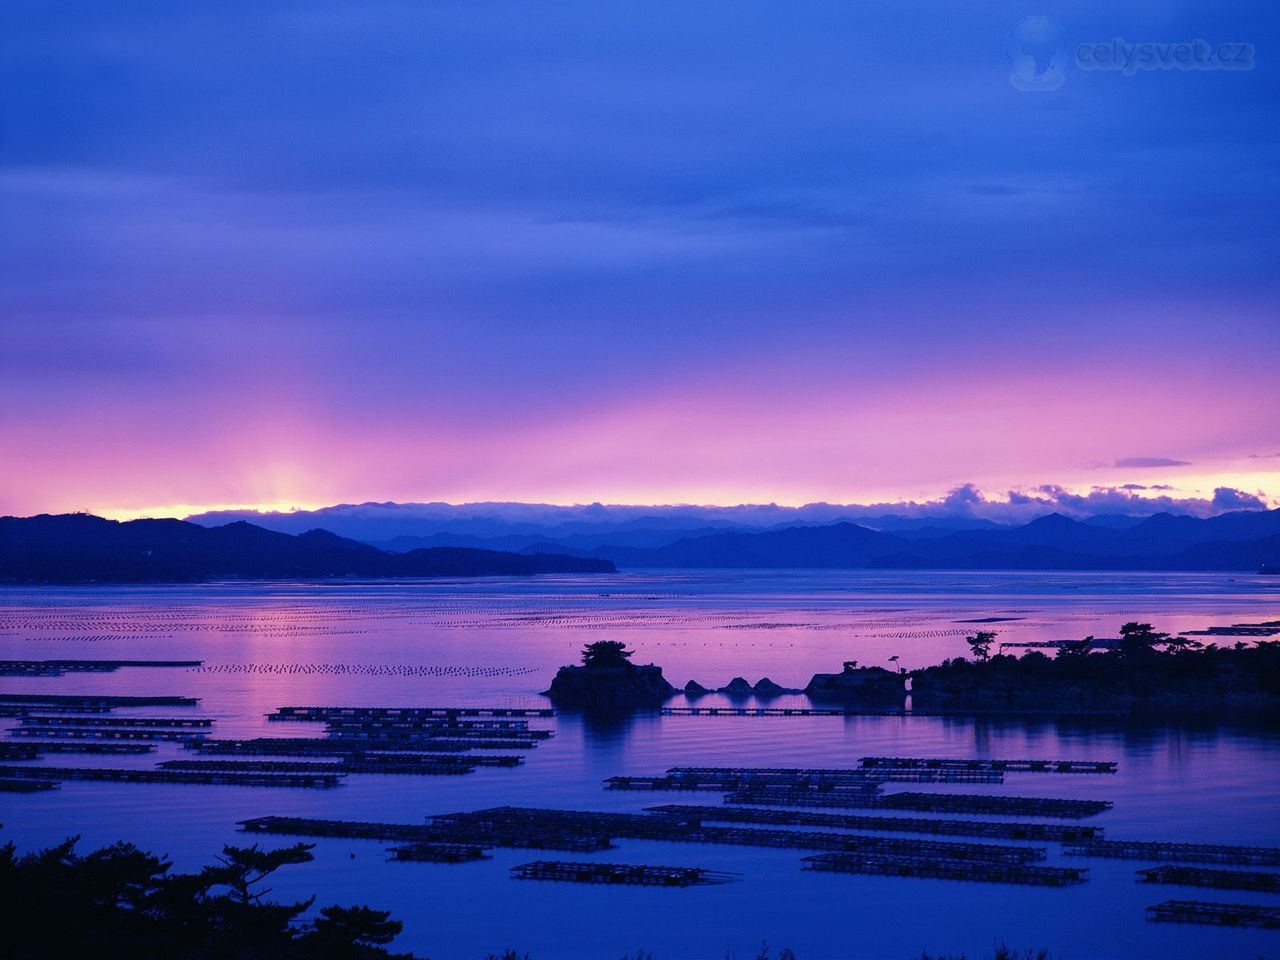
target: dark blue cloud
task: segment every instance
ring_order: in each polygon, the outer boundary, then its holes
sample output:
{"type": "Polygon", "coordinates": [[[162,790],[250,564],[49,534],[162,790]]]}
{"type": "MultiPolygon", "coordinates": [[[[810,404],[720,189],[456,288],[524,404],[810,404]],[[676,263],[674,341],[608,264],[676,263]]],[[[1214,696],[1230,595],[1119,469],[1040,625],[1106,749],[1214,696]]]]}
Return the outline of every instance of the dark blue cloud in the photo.
{"type": "Polygon", "coordinates": [[[1155,468],[1184,466],[1191,465],[1190,461],[1181,460],[1163,457],[1144,457],[1140,456],[1120,458],[1114,462],[1113,467],[1118,468],[1155,468]]]}
{"type": "Polygon", "coordinates": [[[1260,496],[1236,489],[1225,487],[1215,488],[1212,503],[1213,508],[1220,511],[1243,510],[1264,510],[1268,508],[1267,502],[1260,496]]]}

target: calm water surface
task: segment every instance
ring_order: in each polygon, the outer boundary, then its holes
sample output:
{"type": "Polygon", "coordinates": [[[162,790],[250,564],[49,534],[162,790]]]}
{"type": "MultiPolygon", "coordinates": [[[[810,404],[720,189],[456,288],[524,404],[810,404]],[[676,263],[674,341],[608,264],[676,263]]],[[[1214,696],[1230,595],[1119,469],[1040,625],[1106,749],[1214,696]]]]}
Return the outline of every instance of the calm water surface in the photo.
{"type": "MultiPolygon", "coordinates": [[[[691,678],[716,687],[738,675],[796,686],[848,659],[884,665],[892,655],[909,668],[965,653],[963,637],[991,617],[1003,643],[1115,635],[1120,623],[1137,618],[1169,631],[1280,617],[1280,583],[1241,575],[958,573],[710,573],[387,584],[225,584],[177,587],[0,589],[0,654],[5,658],[203,658],[202,670],[152,669],[0,681],[2,692],[176,694],[202,697],[198,713],[216,718],[215,737],[319,734],[320,727],[267,725],[264,713],[286,704],[536,706],[555,669],[593,639],[622,639],[679,685],[691,678]]],[[[841,766],[874,754],[1118,759],[1117,776],[1010,775],[1004,785],[937,790],[1112,799],[1115,809],[1092,820],[1112,837],[1280,845],[1280,739],[1274,731],[1209,724],[1145,726],[1098,721],[1026,722],[915,717],[807,718],[642,718],[605,724],[565,715],[538,723],[556,730],[518,769],[483,770],[465,777],[352,776],[330,791],[79,783],[42,796],[0,795],[1,835],[27,849],[80,833],[84,848],[124,839],[170,854],[180,869],[206,864],[224,843],[245,841],[236,821],[269,814],[415,822],[430,814],[508,804],[628,811],[663,802],[717,803],[718,795],[604,792],[607,775],[658,773],[673,765],[841,766]]],[[[280,874],[276,894],[390,908],[407,926],[398,946],[441,960],[477,960],[511,945],[539,960],[610,960],[643,947],[658,959],[753,957],[762,939],[794,949],[801,960],[908,958],[924,950],[979,954],[998,941],[1048,947],[1063,958],[1280,956],[1280,932],[1155,925],[1143,920],[1143,907],[1170,898],[1280,904],[1280,896],[1136,885],[1133,873],[1143,862],[1089,860],[1090,882],[1066,890],[801,872],[799,852],[629,841],[593,858],[623,862],[685,864],[739,872],[743,881],[725,886],[661,890],[521,882],[507,878],[511,865],[558,854],[500,849],[491,861],[457,866],[389,863],[380,842],[321,840],[313,863],[280,874]]],[[[164,744],[145,758],[54,757],[49,765],[148,765],[184,752],[164,744]]],[[[1051,846],[1050,863],[1085,864],[1051,846]]]]}

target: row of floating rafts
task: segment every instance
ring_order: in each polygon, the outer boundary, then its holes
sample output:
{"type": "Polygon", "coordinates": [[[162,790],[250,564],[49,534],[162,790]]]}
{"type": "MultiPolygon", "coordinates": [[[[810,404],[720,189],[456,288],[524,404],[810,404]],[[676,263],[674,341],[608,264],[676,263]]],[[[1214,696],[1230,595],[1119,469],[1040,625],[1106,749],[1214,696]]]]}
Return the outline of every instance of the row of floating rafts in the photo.
{"type": "Polygon", "coordinates": [[[1280,874],[1260,871],[1223,870],[1181,865],[1163,865],[1136,871],[1140,882],[1165,885],[1191,886],[1205,888],[1280,893],[1280,874]]]}
{"type": "Polygon", "coordinates": [[[1113,807],[1110,801],[994,795],[901,792],[878,796],[856,790],[835,790],[824,793],[814,791],[766,786],[738,789],[726,795],[726,803],[794,807],[890,809],[940,813],[1018,816],[1033,816],[1064,819],[1078,819],[1099,814],[1113,807]]]}
{"type": "Polygon", "coordinates": [[[824,827],[842,829],[965,836],[977,836],[1028,841],[1057,842],[1094,839],[1102,836],[1102,827],[1068,824],[900,817],[824,812],[778,808],[763,808],[724,806],[691,806],[671,804],[646,808],[651,812],[695,822],[732,822],[787,826],[824,827]]]}
{"type": "Polygon", "coordinates": [[[438,740],[418,742],[397,742],[371,743],[367,741],[320,738],[289,738],[265,737],[245,739],[212,739],[184,744],[187,748],[211,755],[272,756],[340,756],[371,753],[465,753],[477,748],[476,740],[438,740]]]}
{"type": "Polygon", "coordinates": [[[1148,919],[1158,922],[1188,923],[1251,928],[1280,929],[1280,907],[1249,904],[1237,904],[1181,900],[1170,900],[1147,908],[1148,919]]]}
{"type": "MultiPolygon", "coordinates": [[[[536,667],[399,664],[294,663],[222,663],[195,668],[198,673],[233,674],[363,676],[419,676],[477,678],[482,679],[523,676],[538,672],[536,667]]],[[[325,635],[332,635],[332,631],[327,631],[325,635]]]]}
{"type": "Polygon", "coordinates": [[[560,861],[536,861],[513,867],[510,875],[515,879],[585,883],[680,887],[727,883],[741,878],[736,874],[702,868],[627,864],[560,861]]]}
{"type": "Polygon", "coordinates": [[[0,676],[28,676],[55,677],[74,672],[93,672],[98,673],[113,672],[123,668],[186,668],[199,667],[204,662],[199,660],[184,661],[168,660],[100,660],[78,659],[48,659],[44,660],[0,660],[0,676]]]}
{"type": "Polygon", "coordinates": [[[333,787],[347,774],[458,775],[483,767],[508,767],[520,764],[521,757],[486,753],[462,756],[472,750],[529,749],[550,732],[527,730],[527,719],[461,719],[460,712],[483,716],[510,713],[504,708],[429,708],[417,710],[414,729],[380,728],[376,724],[395,724],[400,708],[332,708],[344,716],[354,713],[357,718],[323,738],[265,738],[247,741],[208,740],[212,719],[195,717],[60,716],[63,707],[105,713],[116,707],[196,705],[196,698],[162,697],[73,696],[0,694],[21,715],[10,735],[27,743],[0,743],[0,761],[31,761],[47,753],[141,754],[155,750],[155,741],[174,741],[190,749],[213,754],[283,756],[334,756],[336,762],[204,760],[170,760],[151,770],[61,767],[8,767],[9,790],[19,792],[50,788],[62,780],[102,780],[133,783],[188,783],[291,787],[333,787]],[[376,726],[366,730],[360,717],[368,716],[376,726]]]}
{"type": "Polygon", "coordinates": [[[859,850],[887,853],[925,853],[942,857],[1019,862],[1044,859],[1044,848],[888,837],[868,835],[713,826],[658,814],[609,814],[505,807],[471,813],[436,817],[434,823],[470,824],[474,829],[508,831],[523,829],[545,829],[549,824],[569,833],[600,832],[618,838],[818,850],[859,850]]]}
{"type": "Polygon", "coordinates": [[[202,732],[193,730],[147,729],[128,727],[20,727],[10,731],[10,736],[29,739],[50,738],[106,740],[163,741],[198,742],[207,735],[202,732]]]}
{"type": "Polygon", "coordinates": [[[0,742],[0,760],[32,760],[48,754],[123,755],[140,755],[156,751],[155,743],[120,742],[78,741],[63,742],[58,741],[41,740],[18,743],[0,742]]]}
{"type": "Polygon", "coordinates": [[[615,838],[835,852],[858,852],[870,855],[930,857],[978,862],[1027,863],[1045,858],[1045,849],[1035,847],[968,843],[876,836],[697,825],[653,814],[596,814],[573,811],[502,808],[492,810],[438,817],[427,825],[353,823],[299,818],[271,817],[243,822],[246,831],[304,836],[339,836],[422,842],[468,843],[484,847],[516,847],[546,849],[597,850],[609,848],[615,838]]]}
{"type": "Polygon", "coordinates": [[[42,712],[51,708],[74,707],[92,707],[95,712],[120,707],[197,706],[199,698],[176,696],[73,695],[0,693],[0,704],[40,705],[42,712]]]}
{"type": "MultiPolygon", "coordinates": [[[[332,730],[354,729],[363,730],[411,731],[425,729],[455,729],[474,730],[529,731],[529,721],[522,719],[484,719],[449,717],[399,718],[353,718],[341,717],[324,721],[327,729],[332,730]]],[[[550,731],[535,731],[542,734],[550,731]]]]}
{"type": "MultiPolygon", "coordinates": [[[[951,832],[980,829],[987,835],[1067,841],[1067,852],[1083,855],[1280,866],[1280,849],[1220,845],[1103,841],[1086,829],[1037,824],[996,824],[731,808],[680,808],[672,804],[645,815],[503,810],[497,827],[494,811],[443,818],[422,827],[377,824],[334,826],[332,834],[415,840],[397,851],[397,858],[461,862],[483,856],[483,847],[465,841],[475,838],[488,845],[588,851],[610,847],[612,835],[665,840],[826,850],[804,860],[808,869],[1058,885],[1084,880],[1081,869],[1034,866],[1043,849],[703,825],[707,809],[729,820],[908,831],[951,832]]],[[[330,723],[330,739],[281,742],[284,749],[332,749],[341,756],[337,763],[174,761],[153,770],[0,766],[0,790],[27,792],[54,788],[65,779],[284,786],[334,786],[343,772],[450,771],[473,768],[473,758],[359,754],[340,741],[452,741],[452,745],[502,743],[508,731],[527,731],[527,724],[459,723],[460,716],[550,715],[550,711],[515,711],[474,708],[284,708],[292,713],[271,718],[330,723]]],[[[1106,802],[942,794],[896,794],[870,798],[877,784],[916,772],[912,779],[994,781],[1005,772],[1114,773],[1114,762],[864,758],[859,770],[799,770],[780,768],[673,768],[665,778],[630,778],[656,789],[662,780],[734,790],[732,801],[749,794],[752,804],[778,803],[789,798],[851,804],[984,813],[1005,812],[1082,816],[1108,808],[1106,802]]],[[[199,741],[201,735],[159,727],[208,727],[212,722],[196,718],[74,718],[39,716],[24,720],[22,736],[62,735],[127,739],[177,739],[217,753],[219,741],[199,741]]],[[[1138,871],[1143,882],[1275,891],[1280,877],[1268,873],[1165,866],[1138,871]]],[[[1275,910],[1238,905],[1173,901],[1150,908],[1153,919],[1263,926],[1279,925],[1275,910]]],[[[10,710],[109,710],[117,706],[191,706],[199,701],[181,697],[73,697],[0,694],[10,710]]],[[[667,868],[540,861],[516,870],[558,864],[547,879],[648,883],[664,871],[695,871],[699,868],[667,868]]],[[[36,751],[144,752],[148,744],[37,744],[36,751]]],[[[281,819],[272,832],[315,831],[320,821],[290,824],[281,819]]],[[[0,759],[34,759],[36,752],[21,749],[0,752],[0,759]]],[[[267,741],[221,741],[251,751],[267,741]]],[[[520,758],[491,758],[506,765],[520,758]]]]}
{"type": "Polygon", "coordinates": [[[1004,772],[1036,772],[1069,774],[1088,773],[1116,773],[1118,766],[1117,761],[975,759],[954,758],[864,757],[860,761],[860,767],[867,769],[877,768],[943,770],[986,770],[1004,772]]]}
{"type": "Polygon", "coordinates": [[[62,716],[26,715],[20,719],[20,727],[128,727],[151,728],[210,728],[214,722],[211,718],[189,717],[184,718],[162,717],[96,716],[62,716]]]}
{"type": "Polygon", "coordinates": [[[267,718],[278,721],[324,722],[342,718],[401,718],[410,719],[436,717],[524,717],[547,718],[556,716],[554,709],[548,708],[414,707],[347,707],[290,706],[279,708],[267,718]]]}
{"type": "MultiPolygon", "coordinates": [[[[17,718],[20,726],[9,733],[23,742],[0,742],[0,761],[31,761],[52,754],[134,756],[154,752],[156,739],[175,739],[184,742],[193,736],[192,728],[209,726],[212,721],[195,718],[150,718],[102,716],[117,707],[158,706],[191,706],[199,702],[192,698],[160,697],[73,696],[34,694],[3,694],[3,715],[17,718]]],[[[136,782],[149,782],[148,771],[117,771],[93,768],[31,767],[8,765],[0,785],[0,792],[27,793],[56,789],[66,779],[126,779],[136,782]]],[[[89,670],[112,670],[130,666],[185,666],[199,661],[39,661],[44,664],[89,670]]]]}
{"type": "MultiPolygon", "coordinates": [[[[3,713],[17,718],[20,724],[8,732],[22,743],[0,742],[0,761],[32,761],[50,754],[133,756],[155,752],[157,741],[174,741],[184,744],[203,738],[213,721],[207,718],[137,717],[110,715],[115,708],[160,707],[194,707],[199,698],[167,696],[0,694],[3,713]]],[[[0,767],[0,791],[24,793],[55,789],[68,779],[136,783],[212,783],[207,777],[153,769],[5,765],[0,767]]],[[[57,667],[63,671],[107,672],[126,667],[190,667],[202,661],[111,661],[28,661],[57,667]]],[[[256,777],[233,777],[217,781],[251,785],[326,786],[330,783],[292,781],[281,784],[261,784],[256,777]]]]}
{"type": "Polygon", "coordinates": [[[804,869],[817,871],[958,880],[1046,886],[1066,886],[1086,882],[1088,872],[1082,868],[1043,866],[1022,863],[978,862],[930,857],[868,855],[860,853],[826,853],[805,857],[802,862],[804,869]]]}
{"type": "Polygon", "coordinates": [[[1166,860],[1190,862],[1261,866],[1280,866],[1280,848],[1237,845],[1166,842],[1109,840],[1096,839],[1067,843],[1066,853],[1092,857],[1149,860],[1166,860]]]}
{"type": "Polygon", "coordinates": [[[835,789],[858,789],[874,791],[887,782],[932,783],[967,783],[996,784],[1003,783],[1003,774],[987,771],[924,771],[918,770],[865,772],[856,770],[837,776],[820,773],[807,774],[799,771],[793,774],[747,771],[686,771],[674,769],[661,776],[619,776],[608,778],[606,785],[608,789],[625,790],[732,790],[767,785],[792,787],[826,792],[835,789]]]}
{"type": "Polygon", "coordinates": [[[481,764],[471,757],[462,758],[450,755],[438,757],[430,755],[355,755],[330,761],[284,760],[279,761],[253,760],[174,760],[161,763],[161,769],[207,771],[285,773],[330,772],[340,774],[379,774],[428,776],[443,775],[464,775],[472,772],[481,764]]]}
{"type": "Polygon", "coordinates": [[[24,704],[0,703],[0,718],[18,718],[36,714],[83,715],[99,715],[111,713],[114,708],[110,706],[102,706],[91,704],[76,704],[34,703],[24,704]]]}
{"type": "Polygon", "coordinates": [[[1071,819],[1087,817],[1111,809],[1110,801],[988,795],[904,792],[880,795],[883,770],[865,774],[859,770],[818,770],[769,768],[670,768],[664,776],[648,777],[626,776],[608,778],[604,783],[608,790],[708,790],[725,792],[729,803],[755,805],[906,809],[916,811],[1039,816],[1071,819]]]}
{"type": "Polygon", "coordinates": [[[0,779],[15,779],[62,782],[67,780],[146,783],[223,784],[246,786],[326,788],[337,786],[340,781],[340,776],[325,774],[287,774],[269,775],[250,773],[184,771],[157,769],[78,767],[61,767],[0,765],[0,779]]]}

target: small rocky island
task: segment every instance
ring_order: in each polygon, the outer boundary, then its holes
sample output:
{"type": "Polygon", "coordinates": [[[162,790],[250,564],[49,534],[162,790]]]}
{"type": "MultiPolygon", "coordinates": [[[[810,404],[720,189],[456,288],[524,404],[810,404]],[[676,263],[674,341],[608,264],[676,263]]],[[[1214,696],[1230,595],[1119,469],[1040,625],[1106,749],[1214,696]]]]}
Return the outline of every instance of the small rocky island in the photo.
{"type": "Polygon", "coordinates": [[[803,691],[811,700],[820,701],[837,700],[847,705],[862,705],[878,707],[902,707],[906,693],[905,674],[879,667],[858,667],[856,661],[845,661],[842,672],[834,674],[815,674],[803,691]]]}
{"type": "Polygon", "coordinates": [[[581,665],[567,665],[560,668],[548,690],[544,692],[558,707],[597,712],[622,711],[660,706],[677,691],[664,677],[661,668],[653,664],[637,665],[630,662],[633,652],[625,649],[625,644],[617,641],[598,641],[583,648],[581,665]]]}

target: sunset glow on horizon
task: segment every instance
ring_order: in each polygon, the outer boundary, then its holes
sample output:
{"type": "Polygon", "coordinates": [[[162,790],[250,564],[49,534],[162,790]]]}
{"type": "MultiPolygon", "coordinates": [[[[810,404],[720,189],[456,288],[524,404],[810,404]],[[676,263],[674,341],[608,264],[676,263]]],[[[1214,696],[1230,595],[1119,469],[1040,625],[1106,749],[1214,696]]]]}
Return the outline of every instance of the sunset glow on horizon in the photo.
{"type": "MultiPolygon", "coordinates": [[[[182,515],[220,506],[308,507],[373,500],[590,503],[889,502],[937,499],[968,483],[995,499],[1045,486],[1210,499],[1222,487],[1275,504],[1280,497],[1280,423],[1273,388],[1280,359],[1278,200],[1265,171],[1277,147],[1269,72],[1073,73],[1059,90],[1032,94],[1010,86],[1004,19],[956,7],[945,43],[935,13],[823,4],[820,18],[764,8],[743,19],[718,4],[675,12],[687,32],[675,37],[653,9],[618,32],[593,30],[598,10],[555,16],[509,4],[475,20],[444,4],[302,14],[273,4],[234,6],[235,27],[207,45],[193,21],[161,3],[126,14],[25,18],[3,42],[13,81],[0,173],[5,202],[0,300],[0,515],[87,509],[112,517],[182,515]],[[1118,145],[1146,145],[1126,160],[1140,175],[1116,177],[1118,145]],[[1206,124],[1231,138],[1186,138],[1206,124]]],[[[1237,34],[1236,13],[1206,6],[1184,29],[1237,34]]],[[[1071,35],[1113,36],[1111,16],[1099,10],[1065,25],[1071,35]]]]}

